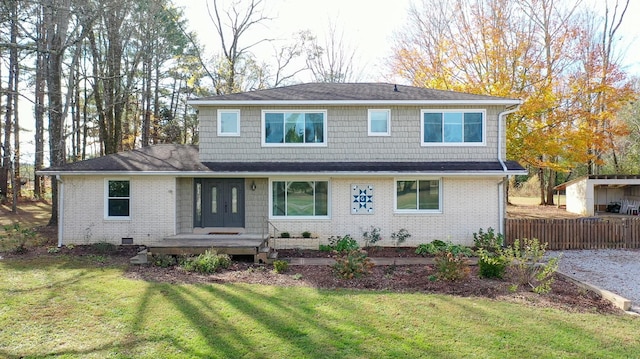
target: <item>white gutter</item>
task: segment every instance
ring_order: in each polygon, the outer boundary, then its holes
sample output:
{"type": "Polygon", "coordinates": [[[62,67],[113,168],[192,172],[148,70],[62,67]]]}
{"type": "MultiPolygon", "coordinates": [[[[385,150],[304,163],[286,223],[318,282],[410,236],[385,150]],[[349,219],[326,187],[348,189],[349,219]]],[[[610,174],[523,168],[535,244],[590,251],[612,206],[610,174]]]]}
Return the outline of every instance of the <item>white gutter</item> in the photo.
{"type": "Polygon", "coordinates": [[[351,105],[443,105],[502,105],[506,106],[511,105],[520,105],[522,101],[513,99],[479,100],[310,100],[312,101],[295,100],[204,100],[193,99],[195,100],[188,100],[187,104],[195,107],[200,106],[213,106],[242,105],[332,105],[336,106],[351,105]]]}
{"type": "MultiPolygon", "coordinates": [[[[451,177],[482,176],[491,177],[500,176],[504,176],[506,170],[480,171],[414,171],[410,172],[400,171],[371,171],[367,172],[351,171],[320,171],[298,172],[258,171],[253,172],[243,171],[215,171],[192,172],[162,171],[155,172],[149,171],[72,171],[39,171],[38,173],[44,175],[53,175],[58,176],[62,174],[66,176],[161,176],[184,177],[240,177],[252,177],[256,178],[260,177],[281,176],[311,176],[318,175],[322,176],[343,177],[365,176],[368,177],[391,176],[440,176],[451,177]]],[[[526,171],[514,171],[508,171],[509,175],[522,174],[526,174],[526,171]]]]}
{"type": "MultiPolygon", "coordinates": [[[[508,170],[504,161],[502,157],[502,134],[503,122],[506,121],[506,115],[513,113],[519,110],[521,104],[520,100],[515,108],[501,112],[498,116],[498,150],[497,157],[502,167],[504,172],[507,176],[503,180],[498,183],[499,207],[499,227],[500,225],[499,233],[505,234],[505,205],[504,186],[505,182],[508,182],[508,176],[509,178],[508,170]]],[[[506,130],[505,135],[506,137],[506,130]]]]}
{"type": "Polygon", "coordinates": [[[57,219],[58,225],[58,248],[62,247],[63,243],[63,237],[64,233],[63,226],[64,222],[63,221],[64,217],[63,213],[64,207],[64,183],[61,179],[60,175],[56,175],[56,180],[58,187],[58,221],[57,219]]]}

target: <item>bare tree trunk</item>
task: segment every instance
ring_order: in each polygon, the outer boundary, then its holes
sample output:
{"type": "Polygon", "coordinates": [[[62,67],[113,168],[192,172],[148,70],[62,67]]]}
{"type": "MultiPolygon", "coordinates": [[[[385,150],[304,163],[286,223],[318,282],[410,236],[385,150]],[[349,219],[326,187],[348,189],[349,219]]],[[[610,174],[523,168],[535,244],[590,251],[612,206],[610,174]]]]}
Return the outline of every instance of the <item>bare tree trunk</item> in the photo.
{"type": "MultiPolygon", "coordinates": [[[[8,196],[8,190],[7,179],[8,175],[14,176],[12,162],[16,157],[12,158],[11,135],[14,128],[14,114],[16,113],[17,95],[18,59],[18,47],[12,45],[9,50],[9,63],[8,67],[9,71],[7,82],[6,109],[4,130],[4,139],[2,163],[2,167],[0,177],[0,193],[8,196]]],[[[10,23],[10,43],[16,45],[17,41],[18,29],[17,2],[9,1],[10,23]]],[[[15,193],[16,187],[12,182],[12,189],[15,193]]],[[[17,210],[13,209],[14,213],[17,210]]]]}
{"type": "MultiPolygon", "coordinates": [[[[40,170],[44,167],[44,122],[45,100],[45,71],[44,50],[45,46],[44,27],[41,8],[38,12],[37,39],[36,67],[35,92],[35,154],[34,173],[40,170]]],[[[44,177],[39,175],[35,174],[34,179],[34,197],[38,199],[43,198],[44,192],[44,177]]]]}

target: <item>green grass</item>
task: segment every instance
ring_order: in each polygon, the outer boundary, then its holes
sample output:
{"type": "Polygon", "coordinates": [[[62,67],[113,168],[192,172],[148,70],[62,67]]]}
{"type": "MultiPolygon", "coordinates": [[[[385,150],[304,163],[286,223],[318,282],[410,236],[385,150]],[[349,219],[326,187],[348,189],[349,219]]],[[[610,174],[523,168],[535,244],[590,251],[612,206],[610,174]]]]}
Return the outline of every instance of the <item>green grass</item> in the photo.
{"type": "Polygon", "coordinates": [[[417,358],[425,357],[444,358],[476,357],[481,358],[621,358],[636,357],[640,351],[640,344],[637,332],[640,319],[628,316],[578,314],[483,299],[412,293],[395,293],[360,291],[225,284],[179,285],[128,279],[123,276],[124,268],[102,264],[90,257],[59,256],[30,259],[0,259],[0,357],[125,358],[417,358]]]}

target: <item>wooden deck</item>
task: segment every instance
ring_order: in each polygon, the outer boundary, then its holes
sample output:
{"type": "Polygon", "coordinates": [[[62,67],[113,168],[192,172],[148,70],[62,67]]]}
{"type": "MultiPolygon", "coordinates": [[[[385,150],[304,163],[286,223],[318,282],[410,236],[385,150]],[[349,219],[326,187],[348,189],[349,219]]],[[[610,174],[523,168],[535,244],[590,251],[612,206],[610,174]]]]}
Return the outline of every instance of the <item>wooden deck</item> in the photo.
{"type": "Polygon", "coordinates": [[[159,243],[148,246],[148,252],[152,254],[181,255],[200,254],[212,249],[221,254],[238,255],[253,255],[256,262],[266,262],[270,249],[268,245],[269,235],[251,234],[217,234],[213,235],[207,234],[181,234],[165,238],[159,243]]]}

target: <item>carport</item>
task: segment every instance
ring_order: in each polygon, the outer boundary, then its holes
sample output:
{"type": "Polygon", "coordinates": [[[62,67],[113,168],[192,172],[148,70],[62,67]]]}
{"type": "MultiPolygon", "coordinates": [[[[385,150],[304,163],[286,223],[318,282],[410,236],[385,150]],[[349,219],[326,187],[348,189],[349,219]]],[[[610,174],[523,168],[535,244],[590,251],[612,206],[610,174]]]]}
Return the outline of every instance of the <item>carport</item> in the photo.
{"type": "Polygon", "coordinates": [[[620,209],[619,214],[637,214],[640,206],[640,175],[592,175],[584,176],[568,182],[559,185],[553,188],[558,192],[564,190],[566,193],[566,211],[586,216],[593,216],[599,213],[610,211],[618,205],[620,209]]]}

